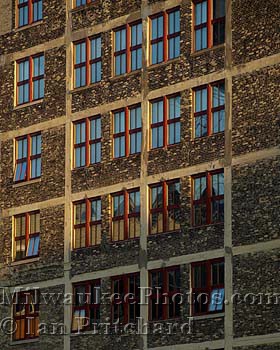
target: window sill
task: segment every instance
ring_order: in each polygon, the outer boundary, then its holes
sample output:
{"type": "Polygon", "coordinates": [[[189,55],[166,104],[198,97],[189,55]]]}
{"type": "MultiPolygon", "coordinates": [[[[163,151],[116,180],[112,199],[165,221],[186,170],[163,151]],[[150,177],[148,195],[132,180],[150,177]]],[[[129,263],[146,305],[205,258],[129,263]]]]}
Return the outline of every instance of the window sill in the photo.
{"type": "Polygon", "coordinates": [[[191,55],[189,56],[194,57],[199,56],[205,53],[209,52],[223,48],[225,48],[225,43],[221,44],[218,45],[214,46],[213,46],[209,48],[201,49],[203,50],[195,51],[191,52],[191,55]]]}
{"type": "Polygon", "coordinates": [[[193,321],[198,320],[211,319],[223,317],[225,316],[224,312],[222,312],[220,313],[208,314],[195,316],[191,316],[191,318],[193,321]]]}
{"type": "Polygon", "coordinates": [[[22,31],[26,29],[32,28],[40,25],[44,23],[44,22],[43,18],[42,20],[36,22],[23,26],[15,28],[14,27],[14,32],[18,32],[22,31]]]}
{"type": "Polygon", "coordinates": [[[11,266],[15,266],[28,264],[30,263],[37,262],[41,259],[39,257],[35,257],[33,258],[26,258],[21,260],[15,261],[14,260],[11,264],[11,266]]]}
{"type": "Polygon", "coordinates": [[[39,337],[32,339],[17,340],[19,341],[14,340],[13,339],[10,343],[11,346],[16,346],[22,344],[26,344],[39,342],[39,337]]]}
{"type": "Polygon", "coordinates": [[[21,187],[26,185],[30,185],[32,184],[41,182],[41,178],[37,178],[37,179],[25,181],[17,183],[15,183],[13,184],[13,188],[16,188],[21,187]]]}
{"type": "Polygon", "coordinates": [[[42,103],[44,100],[45,99],[40,99],[38,100],[37,100],[30,102],[14,106],[14,110],[18,110],[23,108],[35,105],[42,103]]]}
{"type": "Polygon", "coordinates": [[[181,56],[181,55],[177,57],[169,60],[164,61],[159,63],[153,64],[149,64],[148,68],[147,66],[148,71],[153,69],[154,68],[158,68],[169,64],[176,63],[180,62],[181,56]]]}

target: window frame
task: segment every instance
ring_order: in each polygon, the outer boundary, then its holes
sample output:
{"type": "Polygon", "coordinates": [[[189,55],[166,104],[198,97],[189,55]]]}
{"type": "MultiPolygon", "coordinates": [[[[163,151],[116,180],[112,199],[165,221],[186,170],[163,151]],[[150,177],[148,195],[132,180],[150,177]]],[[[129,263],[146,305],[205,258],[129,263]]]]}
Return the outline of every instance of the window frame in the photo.
{"type": "Polygon", "coordinates": [[[32,160],[37,159],[42,159],[42,148],[40,153],[33,155],[32,154],[32,138],[37,136],[41,136],[41,147],[42,145],[42,136],[41,132],[37,132],[35,133],[26,135],[15,138],[14,148],[15,152],[14,153],[15,157],[14,168],[14,172],[13,181],[15,184],[34,180],[41,178],[42,172],[42,166],[41,164],[40,171],[40,176],[32,177],[32,160]],[[26,157],[18,159],[17,157],[18,145],[18,141],[24,140],[26,139],[27,141],[27,153],[26,157]],[[23,163],[26,162],[26,174],[24,178],[25,179],[22,179],[16,180],[17,168],[18,164],[23,163]]]}
{"type": "Polygon", "coordinates": [[[13,261],[22,261],[31,259],[36,258],[40,256],[40,250],[41,228],[41,218],[39,209],[34,211],[32,211],[16,215],[13,216],[13,241],[14,245],[13,254],[13,261]],[[33,215],[38,215],[39,213],[39,223],[40,231],[38,232],[34,232],[30,233],[30,216],[33,215]],[[25,235],[17,236],[16,235],[16,220],[19,218],[25,218],[25,235]],[[28,256],[29,245],[32,238],[39,238],[38,249],[38,253],[33,255],[28,256]],[[25,245],[25,256],[22,258],[17,259],[16,256],[17,251],[16,248],[16,242],[19,241],[23,241],[24,239],[25,245]]]}
{"type": "MultiPolygon", "coordinates": [[[[97,196],[99,197],[88,198],[81,200],[73,202],[73,241],[72,239],[73,250],[84,249],[88,248],[89,247],[95,247],[100,246],[101,242],[102,242],[102,200],[101,196],[97,196]],[[86,218],[85,223],[75,224],[76,219],[75,215],[76,205],[80,205],[81,204],[85,204],[86,210],[86,218]],[[101,209],[101,215],[100,220],[91,221],[91,203],[95,201],[100,201],[101,209]],[[101,225],[100,230],[100,243],[90,244],[91,227],[94,226],[98,226],[101,225]],[[76,235],[75,230],[78,229],[82,228],[85,227],[85,246],[82,246],[76,247],[76,235]]],[[[95,242],[98,242],[96,235],[95,236],[95,242]]]]}
{"type": "Polygon", "coordinates": [[[102,162],[102,120],[101,115],[96,115],[94,116],[93,116],[74,121],[73,124],[73,169],[80,169],[86,167],[93,166],[102,162]],[[91,121],[93,120],[97,120],[100,119],[101,131],[101,137],[92,140],[90,139],[91,127],[91,121]],[[101,148],[100,157],[100,161],[98,162],[92,163],[91,160],[91,145],[93,144],[97,144],[100,143],[100,150],[101,148]],[[85,123],[85,140],[84,142],[76,143],[76,126],[79,124],[83,124],[81,123],[85,123]],[[85,165],[76,166],[76,157],[75,150],[78,148],[82,148],[80,147],[85,147],[85,165]]]}
{"type": "MultiPolygon", "coordinates": [[[[132,52],[135,50],[141,49],[142,51],[143,39],[143,29],[142,27],[141,36],[141,44],[139,44],[132,46],[131,39],[131,34],[132,32],[131,27],[137,25],[141,24],[142,26],[142,19],[141,19],[128,23],[127,23],[118,27],[113,29],[113,66],[112,64],[113,70],[113,76],[114,76],[118,77],[128,73],[135,72],[136,72],[142,69],[142,60],[141,63],[141,67],[136,69],[132,69],[132,52]],[[125,29],[126,33],[125,37],[126,39],[126,48],[118,51],[116,51],[116,33],[120,31],[125,29]],[[116,57],[122,55],[125,54],[126,60],[126,68],[124,73],[116,74],[116,57]]],[[[143,51],[142,54],[143,56],[143,51]]]]}
{"type": "Polygon", "coordinates": [[[213,131],[214,121],[213,114],[216,112],[225,111],[226,100],[226,94],[224,94],[224,104],[213,108],[213,88],[222,84],[224,85],[224,92],[225,90],[225,80],[221,79],[223,80],[216,81],[209,84],[203,84],[205,85],[198,86],[192,89],[192,96],[193,106],[192,110],[193,120],[193,134],[192,136],[194,140],[209,136],[218,134],[220,133],[224,133],[225,129],[215,132],[213,131]],[[207,109],[202,111],[197,112],[195,111],[196,97],[196,92],[204,90],[205,88],[207,91],[207,109]],[[207,135],[196,136],[196,119],[203,115],[207,115],[207,135]]]}
{"type": "Polygon", "coordinates": [[[140,187],[136,188],[120,191],[113,193],[110,195],[111,199],[111,209],[112,207],[111,214],[111,241],[114,242],[119,242],[129,240],[139,239],[140,235],[136,237],[136,232],[134,232],[134,236],[132,238],[130,235],[130,218],[139,218],[139,222],[140,222],[141,214],[141,207],[139,208],[139,212],[135,212],[131,213],[129,211],[129,195],[132,193],[139,192],[139,197],[140,195],[140,187]],[[124,197],[124,211],[123,215],[114,216],[114,197],[116,197],[120,196],[123,195],[124,197]],[[121,239],[118,231],[118,239],[114,239],[115,233],[114,235],[113,223],[122,220],[123,220],[124,230],[123,237],[125,238],[121,239]]]}
{"type": "Polygon", "coordinates": [[[224,200],[224,193],[223,195],[219,195],[213,196],[212,193],[212,179],[213,175],[222,174],[224,174],[224,169],[219,169],[214,171],[210,171],[203,173],[197,174],[192,176],[191,180],[192,184],[191,187],[192,219],[192,227],[198,227],[216,224],[221,224],[225,222],[223,221],[213,221],[212,212],[212,202],[215,200],[224,200]],[[195,200],[195,180],[199,178],[203,178],[204,176],[206,179],[206,197],[205,199],[201,199],[195,200]],[[202,204],[205,203],[206,209],[206,221],[205,223],[201,223],[198,225],[195,224],[195,205],[198,204],[202,204]]]}
{"type": "MultiPolygon", "coordinates": [[[[130,298],[134,300],[130,300],[121,300],[116,302],[114,298],[112,298],[111,303],[111,323],[115,322],[114,315],[114,309],[115,305],[123,305],[123,313],[124,317],[123,321],[119,323],[119,325],[123,325],[127,324],[131,321],[129,315],[129,305],[135,305],[135,306],[140,303],[140,275],[141,274],[138,272],[127,274],[116,276],[111,277],[111,295],[115,295],[117,293],[121,294],[120,293],[115,291],[114,288],[114,282],[117,281],[122,281],[123,285],[123,295],[126,296],[133,292],[129,292],[130,287],[129,282],[131,277],[134,277],[134,290],[136,291],[137,284],[136,283],[136,279],[138,276],[139,280],[139,287],[138,296],[135,292],[134,294],[134,298],[130,298]]],[[[136,316],[134,320],[135,322],[137,317],[140,317],[140,307],[139,309],[139,315],[137,315],[137,311],[135,311],[135,316],[136,316]]],[[[118,315],[120,314],[118,310],[118,315]]],[[[120,317],[117,318],[120,320],[120,317]]]]}
{"type": "Polygon", "coordinates": [[[16,0],[16,28],[23,28],[31,25],[36,23],[40,23],[43,19],[43,0],[28,0],[24,3],[19,3],[19,0],[16,0]],[[38,19],[39,20],[34,20],[34,7],[33,9],[34,3],[40,3],[38,2],[42,2],[42,18],[38,19]],[[28,9],[28,19],[26,24],[20,25],[20,8],[24,8],[22,7],[27,7],[28,9]]]}
{"type": "Polygon", "coordinates": [[[142,150],[142,108],[141,103],[129,106],[112,111],[112,118],[113,140],[113,159],[117,159],[132,156],[130,155],[140,154],[142,150]],[[130,111],[133,110],[137,110],[135,109],[140,108],[141,114],[141,127],[137,128],[131,129],[130,116],[130,111]],[[139,152],[131,153],[131,135],[134,134],[138,133],[141,132],[141,151],[139,152]],[[115,128],[115,114],[120,113],[121,113],[124,112],[124,131],[123,131],[116,133],[114,132],[115,128]],[[120,138],[120,137],[124,137],[124,143],[125,141],[124,150],[124,155],[123,155],[116,157],[115,154],[115,139],[120,138]]]}
{"type": "MultiPolygon", "coordinates": [[[[152,299],[157,300],[158,295],[163,298],[164,302],[168,297],[168,299],[180,292],[182,288],[181,281],[182,276],[181,275],[181,270],[180,265],[170,267],[154,269],[149,271],[149,287],[152,288],[152,273],[162,273],[162,286],[163,286],[161,291],[157,290],[155,294],[152,290],[152,294],[149,297],[149,321],[162,321],[172,319],[177,319],[181,317],[181,307],[180,310],[180,315],[173,316],[172,318],[169,318],[169,303],[167,302],[162,303],[162,318],[152,318],[152,299]],[[169,283],[168,274],[172,271],[179,271],[180,281],[180,288],[173,291],[169,291],[169,283]]],[[[158,309],[159,304],[156,304],[158,309]]]]}
{"type": "MultiPolygon", "coordinates": [[[[191,266],[191,287],[192,295],[195,299],[195,293],[199,292],[202,293],[208,293],[208,297],[207,308],[208,309],[211,299],[211,295],[213,291],[213,290],[220,289],[225,289],[225,283],[221,283],[216,285],[212,285],[212,265],[216,263],[221,263],[225,264],[224,258],[216,258],[214,259],[197,262],[192,263],[191,266]],[[198,266],[202,266],[203,265],[207,266],[206,267],[206,286],[204,287],[194,287],[194,267],[198,266]]],[[[224,303],[222,310],[211,311],[207,310],[206,312],[195,312],[195,304],[196,303],[192,302],[191,311],[191,316],[199,316],[204,315],[215,314],[224,312],[224,303]]],[[[225,269],[224,271],[224,277],[225,275],[225,269]]]]}
{"type": "Polygon", "coordinates": [[[150,107],[149,109],[150,113],[150,150],[154,150],[164,148],[168,148],[176,145],[180,143],[181,141],[181,129],[180,132],[180,141],[178,142],[173,143],[169,143],[169,128],[171,124],[175,124],[179,122],[180,124],[180,129],[181,127],[181,94],[179,93],[174,93],[176,94],[169,95],[154,99],[149,101],[150,107]],[[169,105],[169,100],[172,99],[176,99],[178,96],[180,99],[180,116],[172,119],[169,118],[170,114],[169,105]],[[163,101],[163,120],[160,122],[153,123],[152,121],[153,117],[153,111],[152,113],[153,104],[156,103],[163,101]],[[164,128],[163,129],[163,145],[161,146],[153,147],[153,138],[152,134],[153,130],[160,127],[164,128]]]}
{"type": "Polygon", "coordinates": [[[40,101],[44,98],[45,93],[43,90],[43,95],[42,97],[34,98],[34,84],[35,82],[43,79],[43,83],[45,88],[45,57],[44,53],[40,53],[33,55],[17,60],[16,61],[16,106],[22,106],[33,102],[40,101]],[[34,76],[33,68],[34,64],[34,60],[37,58],[41,58],[42,56],[44,60],[44,74],[38,75],[39,76],[34,76]],[[19,103],[19,87],[26,84],[28,84],[28,92],[29,96],[28,101],[25,101],[21,103],[19,103]],[[27,79],[20,81],[19,82],[20,75],[19,77],[20,71],[20,64],[24,62],[28,62],[29,75],[27,79]]]}
{"type": "Polygon", "coordinates": [[[176,6],[176,7],[159,12],[150,16],[149,17],[149,34],[150,32],[149,39],[149,65],[152,66],[170,61],[171,60],[177,59],[181,54],[181,49],[179,54],[180,55],[173,58],[169,58],[169,40],[178,36],[181,37],[181,9],[180,6],[176,6]],[[175,12],[179,10],[180,20],[180,31],[170,34],[169,31],[169,14],[175,12]],[[152,39],[152,22],[155,18],[156,19],[160,17],[163,17],[163,29],[162,27],[163,35],[159,37],[152,39]],[[152,63],[152,51],[153,53],[152,45],[160,43],[161,42],[162,42],[163,48],[163,57],[162,61],[154,63],[152,63]]]}
{"type": "Polygon", "coordinates": [[[181,199],[181,181],[178,177],[177,179],[174,179],[160,182],[149,185],[149,236],[152,236],[165,233],[174,232],[178,232],[182,229],[170,230],[169,229],[169,211],[176,209],[179,210],[181,209],[181,204],[173,205],[169,205],[169,201],[168,194],[169,185],[172,185],[176,183],[179,183],[180,187],[180,201],[181,199]],[[162,186],[162,208],[152,208],[152,189],[155,188],[162,186]],[[162,224],[163,228],[162,232],[158,232],[152,233],[152,215],[157,213],[162,213],[162,224]]]}
{"type": "Polygon", "coordinates": [[[39,307],[40,303],[39,301],[40,295],[38,289],[34,289],[26,291],[17,292],[13,299],[13,306],[12,310],[13,318],[17,326],[16,330],[13,334],[13,341],[17,342],[26,340],[35,339],[39,337],[39,307]],[[20,305],[19,300],[24,297],[24,311],[24,315],[16,315],[16,307],[20,305]],[[16,321],[20,321],[23,320],[24,324],[24,337],[16,338],[19,329],[20,336],[21,334],[21,327],[18,327],[18,322],[16,321]],[[33,328],[34,334],[28,334],[29,326],[31,330],[33,328]],[[33,304],[34,312],[30,312],[30,306],[33,304]],[[31,303],[31,298],[33,298],[33,303],[31,303]],[[32,326],[33,323],[33,327],[32,326]]]}
{"type": "MultiPolygon", "coordinates": [[[[102,79],[102,35],[100,34],[96,34],[89,37],[88,37],[72,42],[73,48],[73,90],[84,88],[98,83],[103,80],[102,79]],[[85,66],[85,85],[80,86],[76,87],[75,70],[85,66]],[[91,49],[92,41],[95,40],[99,39],[100,38],[101,45],[100,52],[100,57],[99,57],[92,59],[91,56],[91,49]],[[85,43],[85,62],[75,63],[76,59],[76,46],[85,43]],[[98,63],[99,61],[101,65],[100,80],[93,82],[91,82],[91,75],[92,65],[98,63]]],[[[86,5],[82,5],[78,7],[85,6],[86,5]]]]}
{"type": "MultiPolygon", "coordinates": [[[[193,21],[192,30],[192,52],[199,52],[205,50],[210,49],[219,45],[224,45],[225,41],[222,43],[214,44],[214,37],[213,32],[214,24],[218,22],[224,22],[225,24],[226,18],[226,14],[225,12],[225,16],[219,17],[214,19],[213,17],[214,11],[214,5],[213,0],[192,0],[192,23],[193,21]],[[195,24],[196,20],[195,15],[195,9],[196,5],[202,3],[202,2],[206,2],[207,9],[207,13],[206,22],[202,23],[198,25],[195,24]],[[206,27],[207,31],[206,40],[207,40],[206,47],[198,50],[196,48],[196,31],[201,29],[206,27]]],[[[226,8],[225,11],[226,12],[226,8]]]]}
{"type": "Polygon", "coordinates": [[[92,310],[94,310],[95,317],[93,322],[98,324],[100,322],[101,300],[101,279],[94,279],[94,280],[75,283],[72,287],[74,300],[73,299],[72,307],[71,330],[72,333],[78,333],[79,331],[83,332],[92,329],[91,324],[88,324],[87,326],[79,328],[76,330],[73,328],[75,312],[78,311],[84,310],[85,311],[85,315],[84,317],[89,320],[90,320],[91,309],[92,310]],[[79,287],[85,287],[85,293],[86,299],[84,305],[76,305],[76,289],[79,287]],[[99,303],[92,303],[92,287],[95,288],[99,288],[100,292],[99,299],[99,303]],[[99,313],[99,318],[96,317],[97,313],[99,313]],[[90,300],[90,302],[88,302],[88,297],[90,300]]]}

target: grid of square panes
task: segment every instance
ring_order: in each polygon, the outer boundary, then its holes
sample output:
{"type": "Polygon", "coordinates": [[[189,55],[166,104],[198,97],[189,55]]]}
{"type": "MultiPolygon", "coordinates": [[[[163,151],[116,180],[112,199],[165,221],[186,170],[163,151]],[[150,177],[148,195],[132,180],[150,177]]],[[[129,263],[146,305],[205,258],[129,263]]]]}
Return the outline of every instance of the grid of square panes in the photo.
{"type": "Polygon", "coordinates": [[[215,133],[224,131],[225,127],[225,84],[226,83],[222,82],[221,83],[217,83],[212,85],[212,132],[215,133]]]}
{"type": "Polygon", "coordinates": [[[130,154],[140,153],[141,151],[142,137],[142,125],[141,106],[137,106],[129,109],[130,123],[130,128],[129,132],[130,136],[130,154]]]}
{"type": "Polygon", "coordinates": [[[156,64],[162,62],[164,59],[164,28],[163,24],[164,20],[164,17],[165,16],[161,15],[151,19],[151,49],[152,53],[151,60],[151,64],[156,64]]]}
{"type": "Polygon", "coordinates": [[[121,111],[116,112],[113,114],[114,120],[114,157],[116,158],[125,156],[125,126],[126,128],[125,121],[125,110],[121,110],[121,111]]]}
{"type": "Polygon", "coordinates": [[[81,87],[86,85],[86,41],[83,41],[83,42],[75,44],[75,59],[74,63],[75,67],[74,69],[75,77],[75,88],[81,87]]]}
{"type": "Polygon", "coordinates": [[[173,59],[180,56],[180,10],[175,10],[177,11],[173,11],[168,14],[168,59],[173,59]]]}
{"type": "Polygon", "coordinates": [[[90,119],[90,142],[89,140],[90,146],[90,163],[92,164],[101,162],[101,118],[99,117],[97,118],[90,119]]]}
{"type": "Polygon", "coordinates": [[[75,167],[81,167],[86,165],[86,120],[83,121],[75,124],[75,167]]]}
{"type": "Polygon", "coordinates": [[[168,144],[175,144],[180,142],[181,134],[180,112],[180,96],[175,96],[177,97],[172,97],[168,98],[168,122],[167,120],[168,128],[168,144]]]}
{"type": "Polygon", "coordinates": [[[207,39],[208,32],[207,34],[207,8],[208,6],[207,1],[203,1],[195,4],[195,49],[196,51],[201,50],[207,48],[208,44],[207,39]]]}
{"type": "Polygon", "coordinates": [[[101,79],[102,72],[101,61],[101,36],[93,38],[90,41],[91,50],[90,59],[90,71],[91,73],[90,78],[90,82],[93,83],[99,82],[101,79]]]}
{"type": "Polygon", "coordinates": [[[131,25],[130,29],[131,33],[131,41],[130,46],[131,58],[131,71],[133,71],[141,68],[142,66],[142,23],[138,23],[134,25],[131,25]]]}
{"type": "Polygon", "coordinates": [[[129,238],[133,238],[141,236],[140,235],[140,191],[138,190],[136,191],[131,191],[128,193],[129,199],[129,206],[128,219],[129,221],[128,226],[129,226],[128,230],[129,230],[128,234],[129,238]]]}
{"type": "Polygon", "coordinates": [[[152,132],[152,141],[151,148],[158,148],[163,146],[164,138],[164,111],[163,100],[159,100],[151,103],[152,125],[151,124],[152,132]]]}
{"type": "Polygon", "coordinates": [[[195,90],[195,107],[194,111],[195,133],[195,137],[200,137],[207,136],[208,130],[208,125],[207,127],[208,119],[207,111],[208,105],[207,106],[208,100],[208,96],[207,87],[201,89],[195,90]]]}
{"type": "Polygon", "coordinates": [[[112,198],[113,211],[112,220],[112,236],[113,240],[117,241],[120,240],[124,240],[125,236],[125,220],[124,216],[125,212],[125,197],[124,193],[118,195],[114,195],[112,198]]]}
{"type": "Polygon", "coordinates": [[[126,50],[127,46],[126,37],[126,27],[121,29],[114,32],[115,42],[114,57],[115,55],[115,75],[120,75],[126,73],[127,67],[127,63],[126,50]]]}
{"type": "Polygon", "coordinates": [[[167,229],[168,231],[172,231],[179,230],[180,228],[180,215],[181,211],[180,208],[180,204],[181,186],[179,181],[174,182],[168,183],[168,206],[167,204],[168,218],[167,229]]]}

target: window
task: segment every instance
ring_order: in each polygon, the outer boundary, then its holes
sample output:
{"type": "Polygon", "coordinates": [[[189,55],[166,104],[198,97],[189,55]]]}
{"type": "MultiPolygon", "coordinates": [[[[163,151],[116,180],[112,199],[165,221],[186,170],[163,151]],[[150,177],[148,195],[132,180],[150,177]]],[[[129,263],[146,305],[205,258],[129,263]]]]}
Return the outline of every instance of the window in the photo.
{"type": "Polygon", "coordinates": [[[84,119],[80,121],[74,123],[74,167],[77,168],[94,164],[101,162],[101,117],[96,115],[95,117],[84,119]]]}
{"type": "Polygon", "coordinates": [[[89,4],[94,1],[96,0],[74,0],[75,2],[75,7],[79,7],[84,5],[89,4]]]}
{"type": "Polygon", "coordinates": [[[141,152],[142,127],[141,112],[141,106],[137,105],[137,106],[126,107],[126,108],[113,112],[113,125],[114,133],[113,137],[114,141],[114,149],[113,153],[115,158],[122,157],[141,152]]]}
{"type": "Polygon", "coordinates": [[[142,67],[142,22],[138,22],[133,24],[127,25],[117,29],[114,32],[114,72],[116,76],[121,75],[128,72],[137,70],[142,67]]]}
{"type": "Polygon", "coordinates": [[[72,332],[83,331],[94,328],[100,321],[100,307],[101,291],[101,287],[100,280],[92,280],[94,281],[79,283],[81,284],[74,285],[73,291],[74,301],[73,305],[72,322],[72,332]]]}
{"type": "Polygon", "coordinates": [[[163,13],[161,13],[151,17],[151,35],[150,39],[151,53],[151,64],[155,64],[172,59],[179,57],[180,53],[180,9],[173,9],[163,13]]]}
{"type": "Polygon", "coordinates": [[[220,171],[218,172],[212,172],[195,176],[194,175],[192,180],[193,184],[193,197],[192,201],[193,205],[193,226],[199,226],[213,223],[222,222],[224,221],[224,173],[220,171]]]}
{"type": "Polygon", "coordinates": [[[163,320],[180,317],[181,313],[180,308],[181,299],[180,294],[181,280],[179,267],[166,268],[168,269],[153,270],[149,272],[150,286],[152,289],[152,295],[150,296],[149,315],[150,320],[163,320]]]}
{"type": "Polygon", "coordinates": [[[32,258],[39,255],[40,241],[40,213],[36,211],[37,212],[31,212],[14,216],[14,260],[20,260],[28,258],[32,258]]]}
{"type": "Polygon", "coordinates": [[[83,201],[74,203],[74,249],[85,247],[97,245],[101,243],[101,225],[102,221],[101,216],[101,198],[95,198],[91,199],[87,199],[83,201]]]}
{"type": "Polygon", "coordinates": [[[44,55],[41,54],[27,58],[17,61],[17,105],[19,105],[37,100],[38,100],[44,97],[44,55]]]}
{"type": "Polygon", "coordinates": [[[17,0],[17,25],[18,27],[22,27],[33,23],[42,20],[43,16],[43,1],[41,0],[17,0]]]}
{"type": "Polygon", "coordinates": [[[16,160],[14,176],[14,181],[17,182],[27,181],[33,179],[41,177],[41,134],[34,134],[18,138],[15,142],[16,146],[16,160]]]}
{"type": "Polygon", "coordinates": [[[13,305],[13,316],[16,323],[16,330],[13,334],[13,340],[17,341],[22,340],[35,338],[39,336],[39,290],[31,290],[33,291],[28,291],[17,293],[14,298],[13,305]]]}
{"type": "Polygon", "coordinates": [[[224,131],[225,127],[225,85],[224,81],[220,82],[216,82],[210,85],[203,86],[198,88],[194,89],[194,137],[196,138],[210,135],[216,133],[224,131]]]}
{"type": "Polygon", "coordinates": [[[207,48],[220,44],[224,43],[225,39],[225,0],[193,0],[194,6],[194,51],[198,51],[207,48]]]}
{"type": "Polygon", "coordinates": [[[156,234],[158,233],[175,231],[180,229],[180,192],[181,192],[179,180],[174,180],[170,181],[152,185],[150,187],[150,234],[156,234]]]}
{"type": "Polygon", "coordinates": [[[102,74],[101,59],[101,36],[95,36],[97,37],[88,38],[74,43],[74,88],[77,88],[85,86],[101,81],[102,74]]]}
{"type": "Polygon", "coordinates": [[[224,309],[224,261],[221,259],[216,259],[214,260],[206,261],[192,264],[192,294],[194,298],[194,302],[192,304],[192,314],[195,315],[218,312],[222,312],[224,309]]]}
{"type": "Polygon", "coordinates": [[[156,148],[165,147],[165,146],[175,144],[180,142],[181,133],[180,129],[181,125],[180,120],[180,95],[176,96],[171,96],[151,101],[151,147],[152,149],[156,148]]]}
{"type": "Polygon", "coordinates": [[[140,236],[140,193],[139,189],[135,189],[112,194],[112,240],[116,241],[128,239],[135,238],[140,236]]]}
{"type": "Polygon", "coordinates": [[[139,272],[134,274],[124,275],[112,278],[112,293],[113,297],[112,304],[112,321],[115,322],[118,320],[121,325],[136,321],[137,317],[140,317],[140,276],[139,272]]]}

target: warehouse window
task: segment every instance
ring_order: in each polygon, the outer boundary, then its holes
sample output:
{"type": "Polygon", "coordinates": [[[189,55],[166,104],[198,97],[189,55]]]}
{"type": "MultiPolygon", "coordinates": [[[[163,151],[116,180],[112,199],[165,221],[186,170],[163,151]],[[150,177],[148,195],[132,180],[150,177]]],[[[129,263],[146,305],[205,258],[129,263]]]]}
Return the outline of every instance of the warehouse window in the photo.
{"type": "Polygon", "coordinates": [[[198,226],[222,222],[224,221],[224,173],[221,171],[212,172],[198,175],[192,177],[193,199],[192,197],[193,225],[198,226]]]}
{"type": "Polygon", "coordinates": [[[225,127],[225,85],[224,81],[220,81],[211,84],[196,88],[193,90],[194,108],[194,137],[196,138],[210,135],[216,133],[224,131],[225,127]]]}
{"type": "Polygon", "coordinates": [[[222,312],[224,309],[224,263],[223,259],[214,259],[216,260],[205,261],[197,263],[192,263],[192,294],[194,299],[192,305],[192,314],[195,315],[208,314],[218,312],[222,312]]]}
{"type": "Polygon", "coordinates": [[[20,260],[35,257],[39,255],[40,247],[40,212],[36,211],[22,214],[14,216],[14,260],[20,260]]]}
{"type": "Polygon", "coordinates": [[[112,195],[112,240],[116,241],[135,238],[140,236],[140,193],[139,189],[134,189],[132,190],[124,191],[113,194],[112,195]]]}
{"type": "Polygon", "coordinates": [[[170,181],[164,182],[157,184],[150,185],[150,234],[155,234],[159,233],[166,232],[176,231],[180,229],[180,195],[181,191],[180,186],[180,180],[174,180],[170,181]]]}
{"type": "Polygon", "coordinates": [[[151,56],[150,60],[151,64],[155,64],[172,59],[177,58],[180,54],[180,10],[177,8],[161,13],[155,15],[150,18],[151,32],[150,36],[151,56]]]}
{"type": "Polygon", "coordinates": [[[94,117],[88,118],[78,121],[74,123],[74,167],[77,168],[94,164],[101,162],[101,116],[96,116],[94,117]]]}
{"type": "Polygon", "coordinates": [[[44,55],[41,54],[34,56],[17,61],[17,105],[19,105],[37,100],[38,100],[44,97],[44,55]]]}
{"type": "Polygon", "coordinates": [[[118,320],[120,325],[124,325],[131,322],[135,322],[140,316],[140,276],[139,272],[134,274],[124,275],[111,278],[111,291],[113,296],[112,305],[112,322],[116,323],[118,320]]]}
{"type": "Polygon", "coordinates": [[[150,105],[151,121],[151,148],[159,148],[178,143],[180,142],[181,133],[180,112],[180,95],[170,96],[155,100],[151,101],[150,105]]]}
{"type": "Polygon", "coordinates": [[[86,200],[74,203],[74,240],[73,244],[75,249],[80,248],[97,245],[101,243],[101,226],[102,222],[101,215],[101,198],[94,198],[90,199],[86,199],[86,200]]]}
{"type": "Polygon", "coordinates": [[[27,181],[33,179],[39,178],[41,175],[41,134],[34,134],[28,135],[23,137],[17,138],[15,142],[16,148],[16,160],[14,176],[14,181],[17,182],[27,181]]]}
{"type": "Polygon", "coordinates": [[[17,25],[18,27],[22,27],[39,21],[43,19],[43,1],[41,0],[17,0],[17,25]]]}
{"type": "Polygon", "coordinates": [[[207,48],[220,44],[224,43],[225,39],[225,0],[193,0],[194,10],[194,51],[198,51],[207,48]]]}
{"type": "Polygon", "coordinates": [[[113,112],[113,127],[114,131],[113,138],[114,149],[113,153],[115,158],[122,157],[141,152],[142,127],[141,112],[141,108],[140,104],[135,106],[132,106],[113,112]]]}
{"type": "Polygon", "coordinates": [[[73,290],[73,295],[74,299],[72,317],[72,332],[85,331],[91,329],[95,329],[95,325],[97,325],[100,321],[100,311],[101,291],[101,287],[100,280],[94,280],[85,282],[74,285],[73,290]]]}
{"type": "Polygon", "coordinates": [[[16,293],[13,303],[13,317],[16,325],[14,326],[15,331],[13,334],[13,340],[15,341],[31,339],[35,338],[39,336],[39,290],[30,290],[28,291],[20,292],[16,293]]]}
{"type": "Polygon", "coordinates": [[[97,37],[88,38],[74,43],[74,88],[77,88],[89,85],[100,81],[102,77],[101,54],[101,36],[95,36],[97,37]]]}
{"type": "Polygon", "coordinates": [[[137,70],[142,67],[142,22],[137,22],[132,24],[124,26],[115,30],[114,33],[114,71],[115,75],[121,75],[128,72],[137,70]]]}
{"type": "Polygon", "coordinates": [[[163,320],[180,317],[181,313],[180,306],[180,292],[181,284],[180,267],[173,267],[171,268],[161,269],[157,270],[153,270],[149,272],[150,287],[152,288],[152,295],[150,296],[149,315],[150,320],[154,321],[157,320],[163,320]]]}

